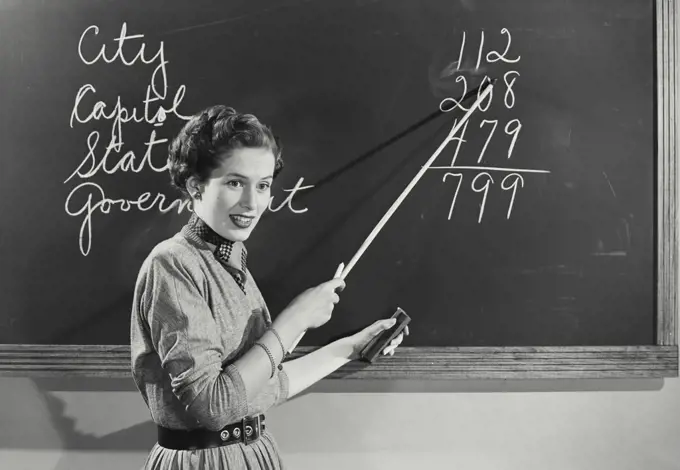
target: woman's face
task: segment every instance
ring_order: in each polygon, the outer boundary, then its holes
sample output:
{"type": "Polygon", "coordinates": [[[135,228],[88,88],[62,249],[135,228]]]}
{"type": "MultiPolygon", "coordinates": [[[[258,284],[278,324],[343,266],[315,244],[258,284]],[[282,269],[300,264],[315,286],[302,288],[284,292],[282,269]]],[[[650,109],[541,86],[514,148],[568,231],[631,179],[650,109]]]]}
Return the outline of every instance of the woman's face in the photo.
{"type": "MultiPolygon", "coordinates": [[[[205,183],[200,186],[201,199],[193,201],[194,212],[224,238],[234,241],[243,241],[247,239],[269,204],[271,187],[275,165],[275,157],[269,148],[241,148],[230,151],[230,155],[223,158],[221,166],[215,169],[205,183]]],[[[190,195],[196,191],[190,189],[190,195]]]]}

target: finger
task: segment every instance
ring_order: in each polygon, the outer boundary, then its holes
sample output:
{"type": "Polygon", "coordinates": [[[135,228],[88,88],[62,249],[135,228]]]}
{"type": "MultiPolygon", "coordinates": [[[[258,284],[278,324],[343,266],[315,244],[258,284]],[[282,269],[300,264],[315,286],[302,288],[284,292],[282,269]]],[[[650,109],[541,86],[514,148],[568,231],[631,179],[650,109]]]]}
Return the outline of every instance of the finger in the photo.
{"type": "Polygon", "coordinates": [[[396,350],[398,345],[397,344],[393,344],[391,343],[390,345],[386,347],[383,351],[383,354],[388,355],[394,355],[394,353],[396,350]]]}
{"type": "Polygon", "coordinates": [[[338,303],[340,299],[338,295],[339,294],[334,293],[332,297],[332,300],[333,304],[337,304],[338,303]]]}
{"type": "Polygon", "coordinates": [[[396,348],[396,346],[391,346],[391,345],[382,350],[382,354],[384,355],[393,354],[393,353],[396,348]]]}
{"type": "Polygon", "coordinates": [[[394,326],[397,320],[393,318],[389,318],[391,319],[380,320],[376,322],[378,326],[378,332],[381,332],[390,328],[394,326]]]}
{"type": "Polygon", "coordinates": [[[386,319],[384,320],[378,320],[368,327],[368,334],[370,338],[376,336],[383,331],[388,329],[393,326],[397,319],[386,319]]]}
{"type": "Polygon", "coordinates": [[[388,347],[392,349],[396,349],[400,344],[400,340],[399,342],[396,338],[390,342],[388,347]]]}
{"type": "Polygon", "coordinates": [[[389,345],[386,349],[386,354],[389,353],[390,355],[394,355],[394,351],[395,353],[397,347],[401,344],[403,338],[403,334],[400,334],[399,336],[391,341],[389,345]]]}
{"type": "Polygon", "coordinates": [[[405,335],[408,336],[410,334],[408,326],[405,326],[405,329],[403,330],[405,335]]]}
{"type": "Polygon", "coordinates": [[[325,283],[331,290],[336,291],[343,291],[346,285],[344,280],[340,278],[333,278],[325,283]]]}
{"type": "Polygon", "coordinates": [[[392,340],[390,344],[393,345],[398,346],[403,340],[403,333],[400,333],[397,337],[392,340]]]}
{"type": "Polygon", "coordinates": [[[344,263],[340,263],[333,277],[336,278],[340,278],[343,270],[344,268],[344,263]]]}

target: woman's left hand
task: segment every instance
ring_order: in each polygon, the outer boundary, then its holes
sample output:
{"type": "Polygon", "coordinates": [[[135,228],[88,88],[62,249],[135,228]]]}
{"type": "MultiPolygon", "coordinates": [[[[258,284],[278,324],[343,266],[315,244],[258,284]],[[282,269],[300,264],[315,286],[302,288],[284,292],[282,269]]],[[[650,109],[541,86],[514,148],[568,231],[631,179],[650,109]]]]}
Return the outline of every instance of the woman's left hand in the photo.
{"type": "MultiPolygon", "coordinates": [[[[396,321],[395,319],[386,319],[377,321],[355,334],[347,338],[352,346],[352,351],[350,356],[350,360],[354,360],[359,359],[361,352],[375,336],[392,327],[396,321]]],[[[394,355],[394,352],[403,340],[404,336],[409,334],[408,326],[406,326],[403,332],[393,339],[380,353],[384,355],[394,355]]]]}

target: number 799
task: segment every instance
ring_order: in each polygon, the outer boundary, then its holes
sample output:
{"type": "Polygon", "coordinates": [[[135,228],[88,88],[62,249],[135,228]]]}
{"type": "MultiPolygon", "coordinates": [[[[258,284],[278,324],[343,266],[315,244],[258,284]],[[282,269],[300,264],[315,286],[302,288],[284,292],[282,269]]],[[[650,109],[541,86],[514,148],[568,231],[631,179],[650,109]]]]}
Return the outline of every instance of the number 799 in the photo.
{"type": "MultiPolygon", "coordinates": [[[[480,224],[483,217],[489,186],[495,182],[488,172],[481,172],[473,178],[471,182],[471,188],[475,193],[483,193],[479,211],[478,222],[480,224]]],[[[501,188],[505,191],[511,190],[512,192],[508,207],[506,218],[509,219],[511,215],[518,186],[524,187],[524,179],[519,173],[510,173],[501,180],[501,188]]],[[[447,172],[443,177],[444,183],[450,175],[458,178],[457,184],[448,215],[448,220],[451,220],[452,215],[463,180],[463,174],[447,172]]]]}

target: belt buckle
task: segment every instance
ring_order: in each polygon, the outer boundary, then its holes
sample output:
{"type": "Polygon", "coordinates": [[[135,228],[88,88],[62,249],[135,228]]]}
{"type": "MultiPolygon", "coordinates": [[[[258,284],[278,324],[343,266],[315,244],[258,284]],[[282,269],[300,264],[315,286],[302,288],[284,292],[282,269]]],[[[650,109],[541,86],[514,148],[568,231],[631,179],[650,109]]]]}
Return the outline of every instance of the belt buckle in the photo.
{"type": "Polygon", "coordinates": [[[243,441],[245,445],[247,445],[255,441],[259,438],[260,432],[260,419],[259,415],[253,418],[249,417],[244,417],[242,420],[241,425],[243,433],[243,441]],[[257,438],[253,438],[257,432],[257,438]]]}

